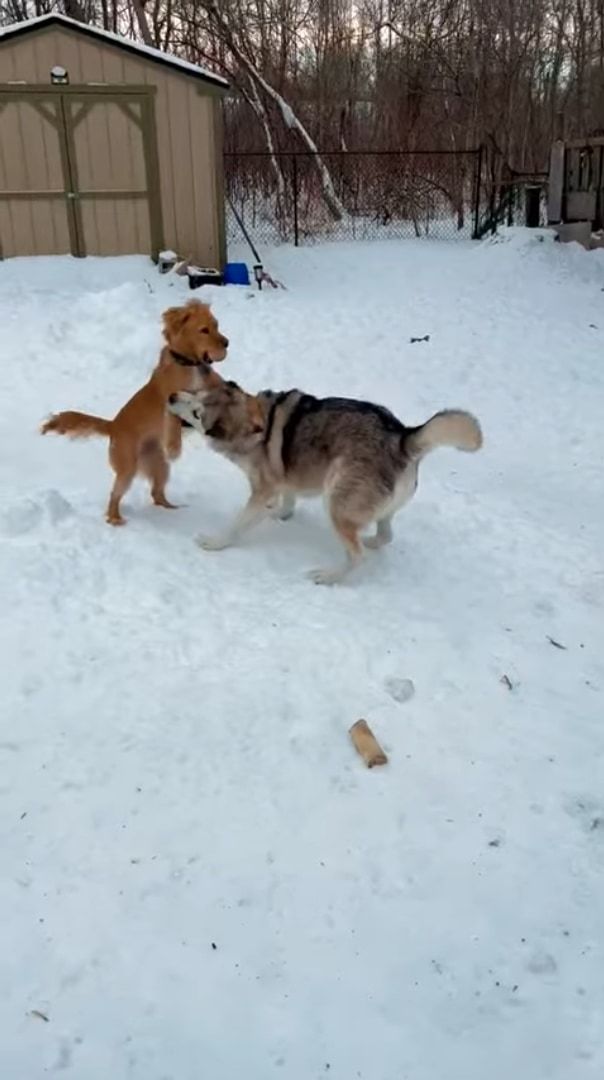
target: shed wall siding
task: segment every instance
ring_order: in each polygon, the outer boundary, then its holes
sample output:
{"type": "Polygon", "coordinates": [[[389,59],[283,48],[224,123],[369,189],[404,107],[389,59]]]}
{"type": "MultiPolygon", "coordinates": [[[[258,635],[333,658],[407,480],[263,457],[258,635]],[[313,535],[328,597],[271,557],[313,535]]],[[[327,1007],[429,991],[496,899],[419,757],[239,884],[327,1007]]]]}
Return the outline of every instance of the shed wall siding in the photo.
{"type": "Polygon", "coordinates": [[[210,94],[200,93],[200,84],[184,75],[167,70],[156,63],[121,52],[117,48],[88,40],[69,30],[53,27],[40,30],[0,46],[0,82],[20,81],[50,85],[50,71],[54,65],[61,65],[69,72],[70,84],[106,83],[157,87],[154,97],[164,235],[164,244],[186,257],[192,256],[198,263],[220,265],[222,253],[222,206],[220,202],[220,174],[222,162],[216,142],[216,98],[210,94]]]}

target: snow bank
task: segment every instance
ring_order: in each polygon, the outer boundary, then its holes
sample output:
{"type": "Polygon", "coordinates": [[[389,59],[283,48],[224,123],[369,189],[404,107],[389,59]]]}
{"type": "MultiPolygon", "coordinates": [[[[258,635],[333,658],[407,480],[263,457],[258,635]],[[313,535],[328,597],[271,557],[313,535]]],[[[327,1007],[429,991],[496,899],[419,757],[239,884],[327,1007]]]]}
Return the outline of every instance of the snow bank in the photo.
{"type": "Polygon", "coordinates": [[[159,276],[146,260],[29,260],[0,263],[3,356],[0,371],[0,571],[3,670],[0,909],[2,1076],[22,1080],[62,1071],[81,1080],[329,1078],[340,1080],[584,1080],[602,1075],[601,895],[604,807],[602,792],[602,447],[602,259],[520,237],[507,244],[398,243],[281,249],[264,260],[289,291],[206,290],[233,345],[222,371],[249,387],[289,387],[374,398],[416,423],[444,405],[472,409],[485,426],[485,449],[473,459],[443,451],[424,462],[417,499],[398,517],[393,546],[369,559],[357,579],[334,591],[314,588],[302,573],[337,551],[320,504],[304,504],[292,522],[263,524],[240,548],[210,556],[193,547],[192,535],[226,523],[245,497],[244,478],[192,436],[170,484],[179,513],[150,508],[143,485],[127,499],[128,528],[112,532],[102,519],[110,480],[103,441],[74,444],[36,434],[45,413],[66,406],[112,415],[146,376],[158,353],[160,311],[190,294],[174,275],[159,276]],[[391,760],[383,770],[366,772],[347,739],[350,724],[366,716],[391,760]]]}

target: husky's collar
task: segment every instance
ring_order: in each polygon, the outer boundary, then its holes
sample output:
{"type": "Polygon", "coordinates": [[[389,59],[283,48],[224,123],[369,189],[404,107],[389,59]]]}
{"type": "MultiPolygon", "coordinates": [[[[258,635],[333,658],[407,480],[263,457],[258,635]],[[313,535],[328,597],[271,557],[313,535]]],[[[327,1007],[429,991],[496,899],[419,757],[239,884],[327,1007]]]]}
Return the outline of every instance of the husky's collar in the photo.
{"type": "Polygon", "coordinates": [[[270,404],[267,416],[263,443],[268,446],[272,433],[277,409],[294,391],[286,391],[276,392],[268,390],[260,393],[257,397],[265,397],[270,404]]]}
{"type": "Polygon", "coordinates": [[[263,441],[266,447],[268,445],[271,437],[277,407],[279,403],[279,397],[277,396],[272,403],[269,410],[266,423],[263,441]]]}
{"type": "Polygon", "coordinates": [[[192,359],[170,348],[169,351],[171,356],[176,362],[182,366],[191,367],[199,367],[208,365],[208,360],[204,359],[199,360],[197,359],[192,359]]]}

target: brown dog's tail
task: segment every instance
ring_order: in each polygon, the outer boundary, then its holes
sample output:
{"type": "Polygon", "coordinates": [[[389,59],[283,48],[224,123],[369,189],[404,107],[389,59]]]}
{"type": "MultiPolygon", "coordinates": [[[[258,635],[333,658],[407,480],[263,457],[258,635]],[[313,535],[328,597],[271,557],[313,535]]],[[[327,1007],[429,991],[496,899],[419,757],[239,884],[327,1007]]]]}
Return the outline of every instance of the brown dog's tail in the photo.
{"type": "Polygon", "coordinates": [[[54,433],[67,436],[71,438],[85,438],[95,435],[109,437],[112,432],[112,421],[75,411],[65,411],[51,416],[40,428],[41,434],[54,433]]]}
{"type": "Polygon", "coordinates": [[[471,452],[477,451],[482,446],[483,438],[480,426],[476,418],[469,413],[459,410],[445,410],[436,414],[423,425],[404,434],[404,450],[411,459],[419,459],[438,446],[450,446],[462,451],[471,452]]]}

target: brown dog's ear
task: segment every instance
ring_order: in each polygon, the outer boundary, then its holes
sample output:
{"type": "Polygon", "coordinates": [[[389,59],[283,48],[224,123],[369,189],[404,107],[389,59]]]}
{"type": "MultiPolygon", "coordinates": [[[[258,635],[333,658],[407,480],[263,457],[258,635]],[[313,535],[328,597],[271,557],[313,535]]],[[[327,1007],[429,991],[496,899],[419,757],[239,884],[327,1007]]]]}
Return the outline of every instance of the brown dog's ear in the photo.
{"type": "Polygon", "coordinates": [[[168,339],[181,332],[188,320],[193,315],[198,315],[205,311],[209,316],[210,310],[209,305],[195,298],[193,298],[180,307],[173,307],[166,310],[162,315],[163,322],[164,336],[168,339]]]}
{"type": "Polygon", "coordinates": [[[163,312],[162,318],[164,335],[168,340],[182,329],[190,313],[186,307],[172,307],[163,312]]]}

